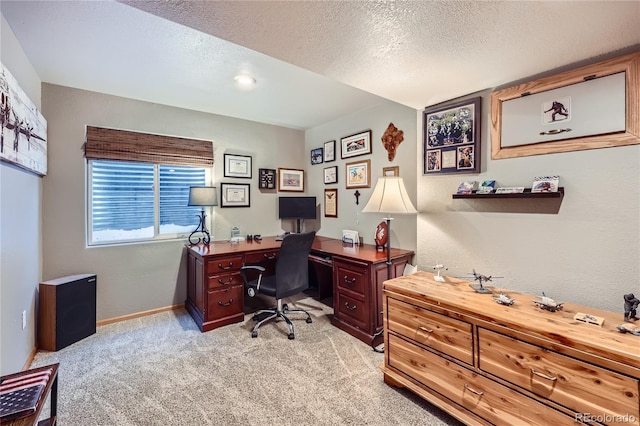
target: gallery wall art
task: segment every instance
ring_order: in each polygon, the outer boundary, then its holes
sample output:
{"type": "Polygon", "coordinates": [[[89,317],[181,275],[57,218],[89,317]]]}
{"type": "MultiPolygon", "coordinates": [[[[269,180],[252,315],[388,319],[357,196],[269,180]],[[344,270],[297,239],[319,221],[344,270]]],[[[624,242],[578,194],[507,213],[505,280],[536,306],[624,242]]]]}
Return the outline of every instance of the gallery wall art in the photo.
{"type": "Polygon", "coordinates": [[[0,75],[0,131],[0,160],[14,165],[40,176],[47,175],[47,122],[35,105],[26,95],[14,77],[3,64],[1,64],[0,75]]]}

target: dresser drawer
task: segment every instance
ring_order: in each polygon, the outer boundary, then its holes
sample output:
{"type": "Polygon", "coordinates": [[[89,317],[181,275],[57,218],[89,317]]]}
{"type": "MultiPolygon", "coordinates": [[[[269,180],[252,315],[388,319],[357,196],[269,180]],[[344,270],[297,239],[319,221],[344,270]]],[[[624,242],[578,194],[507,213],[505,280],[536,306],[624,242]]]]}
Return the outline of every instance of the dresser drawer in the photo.
{"type": "Polygon", "coordinates": [[[225,272],[237,271],[243,266],[242,259],[242,255],[235,255],[233,256],[229,256],[212,258],[207,261],[207,270],[209,275],[225,272]]]}
{"type": "Polygon", "coordinates": [[[542,426],[571,424],[573,419],[510,389],[477,374],[472,371],[394,335],[389,335],[389,344],[384,349],[388,352],[388,366],[406,374],[421,383],[494,424],[501,425],[538,425],[542,426]]]}
{"type": "Polygon", "coordinates": [[[209,276],[208,281],[208,289],[216,289],[223,288],[240,285],[243,285],[243,281],[241,276],[239,272],[232,272],[234,273],[220,274],[209,276]]]}
{"type": "Polygon", "coordinates": [[[346,263],[337,262],[333,265],[336,269],[336,273],[335,277],[338,290],[346,290],[363,295],[364,297],[367,284],[367,270],[364,266],[348,264],[346,263]]]}
{"type": "Polygon", "coordinates": [[[462,361],[473,366],[473,348],[472,325],[463,321],[388,297],[387,304],[388,327],[390,331],[395,332],[419,343],[430,347],[462,361]]]}
{"type": "Polygon", "coordinates": [[[207,321],[211,321],[240,313],[243,311],[243,286],[236,286],[224,289],[216,290],[208,292],[208,309],[205,316],[207,321]]]}
{"type": "Polygon", "coordinates": [[[633,418],[636,425],[640,423],[640,412],[639,381],[635,379],[593,365],[486,329],[479,328],[478,332],[480,369],[500,377],[538,395],[556,402],[578,413],[588,413],[593,416],[603,416],[608,424],[616,424],[617,417],[628,425],[628,418],[633,418]],[[620,418],[620,414],[627,415],[627,418],[620,418]]]}
{"type": "Polygon", "coordinates": [[[335,311],[337,308],[337,315],[342,319],[364,330],[367,330],[368,318],[368,313],[367,304],[362,301],[351,297],[341,292],[339,292],[336,298],[337,306],[333,306],[335,311]]]}

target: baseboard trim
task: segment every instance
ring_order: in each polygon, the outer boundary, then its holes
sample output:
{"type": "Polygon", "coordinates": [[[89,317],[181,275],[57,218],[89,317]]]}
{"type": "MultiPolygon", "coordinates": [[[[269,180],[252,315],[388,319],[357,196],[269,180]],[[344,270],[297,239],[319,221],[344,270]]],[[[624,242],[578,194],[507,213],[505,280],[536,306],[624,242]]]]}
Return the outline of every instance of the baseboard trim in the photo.
{"type": "Polygon", "coordinates": [[[23,368],[23,371],[27,370],[31,368],[31,365],[38,351],[37,347],[34,347],[29,355],[27,360],[23,368]]]}
{"type": "Polygon", "coordinates": [[[166,307],[149,310],[127,315],[112,318],[104,320],[97,321],[95,326],[101,326],[119,322],[133,319],[168,311],[182,309],[185,307],[184,303],[181,304],[173,305],[166,307]]]}

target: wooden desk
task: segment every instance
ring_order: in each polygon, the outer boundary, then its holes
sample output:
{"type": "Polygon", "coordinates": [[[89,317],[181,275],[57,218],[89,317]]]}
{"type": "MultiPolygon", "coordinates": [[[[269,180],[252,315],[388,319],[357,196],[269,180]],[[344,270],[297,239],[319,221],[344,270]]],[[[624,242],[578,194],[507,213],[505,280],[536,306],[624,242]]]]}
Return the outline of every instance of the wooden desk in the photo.
{"type": "MultiPolygon", "coordinates": [[[[310,260],[331,268],[334,314],[331,320],[332,324],[369,344],[382,340],[382,284],[384,280],[402,275],[406,263],[410,262],[414,252],[409,250],[391,249],[392,276],[388,278],[385,252],[376,250],[375,245],[346,246],[338,239],[316,236],[310,254],[310,260]]],[[[272,272],[278,254],[281,242],[274,237],[266,237],[259,241],[246,241],[237,243],[213,242],[208,246],[200,245],[187,247],[188,264],[187,297],[185,306],[202,332],[225,325],[243,321],[244,287],[239,271],[244,264],[260,264],[272,272]]],[[[321,286],[320,293],[324,291],[321,286]]]]}
{"type": "Polygon", "coordinates": [[[36,406],[36,410],[32,415],[8,421],[0,420],[1,425],[14,426],[32,426],[37,424],[39,426],[52,426],[56,425],[57,419],[57,402],[58,380],[58,371],[59,363],[24,371],[1,377],[4,380],[19,377],[26,374],[35,373],[42,371],[51,370],[51,374],[48,381],[36,406]],[[50,406],[50,418],[37,422],[49,394],[51,395],[50,406]]]}

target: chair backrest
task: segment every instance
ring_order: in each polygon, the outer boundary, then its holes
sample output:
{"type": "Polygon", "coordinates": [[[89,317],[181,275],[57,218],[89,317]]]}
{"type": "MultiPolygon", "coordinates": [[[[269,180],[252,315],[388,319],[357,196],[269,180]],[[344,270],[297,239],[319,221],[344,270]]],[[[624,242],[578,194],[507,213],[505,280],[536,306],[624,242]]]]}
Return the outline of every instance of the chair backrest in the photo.
{"type": "Polygon", "coordinates": [[[282,242],[275,268],[276,272],[276,299],[281,299],[298,293],[305,290],[309,287],[308,272],[308,258],[315,235],[315,231],[302,234],[290,234],[285,237],[282,242]]]}

